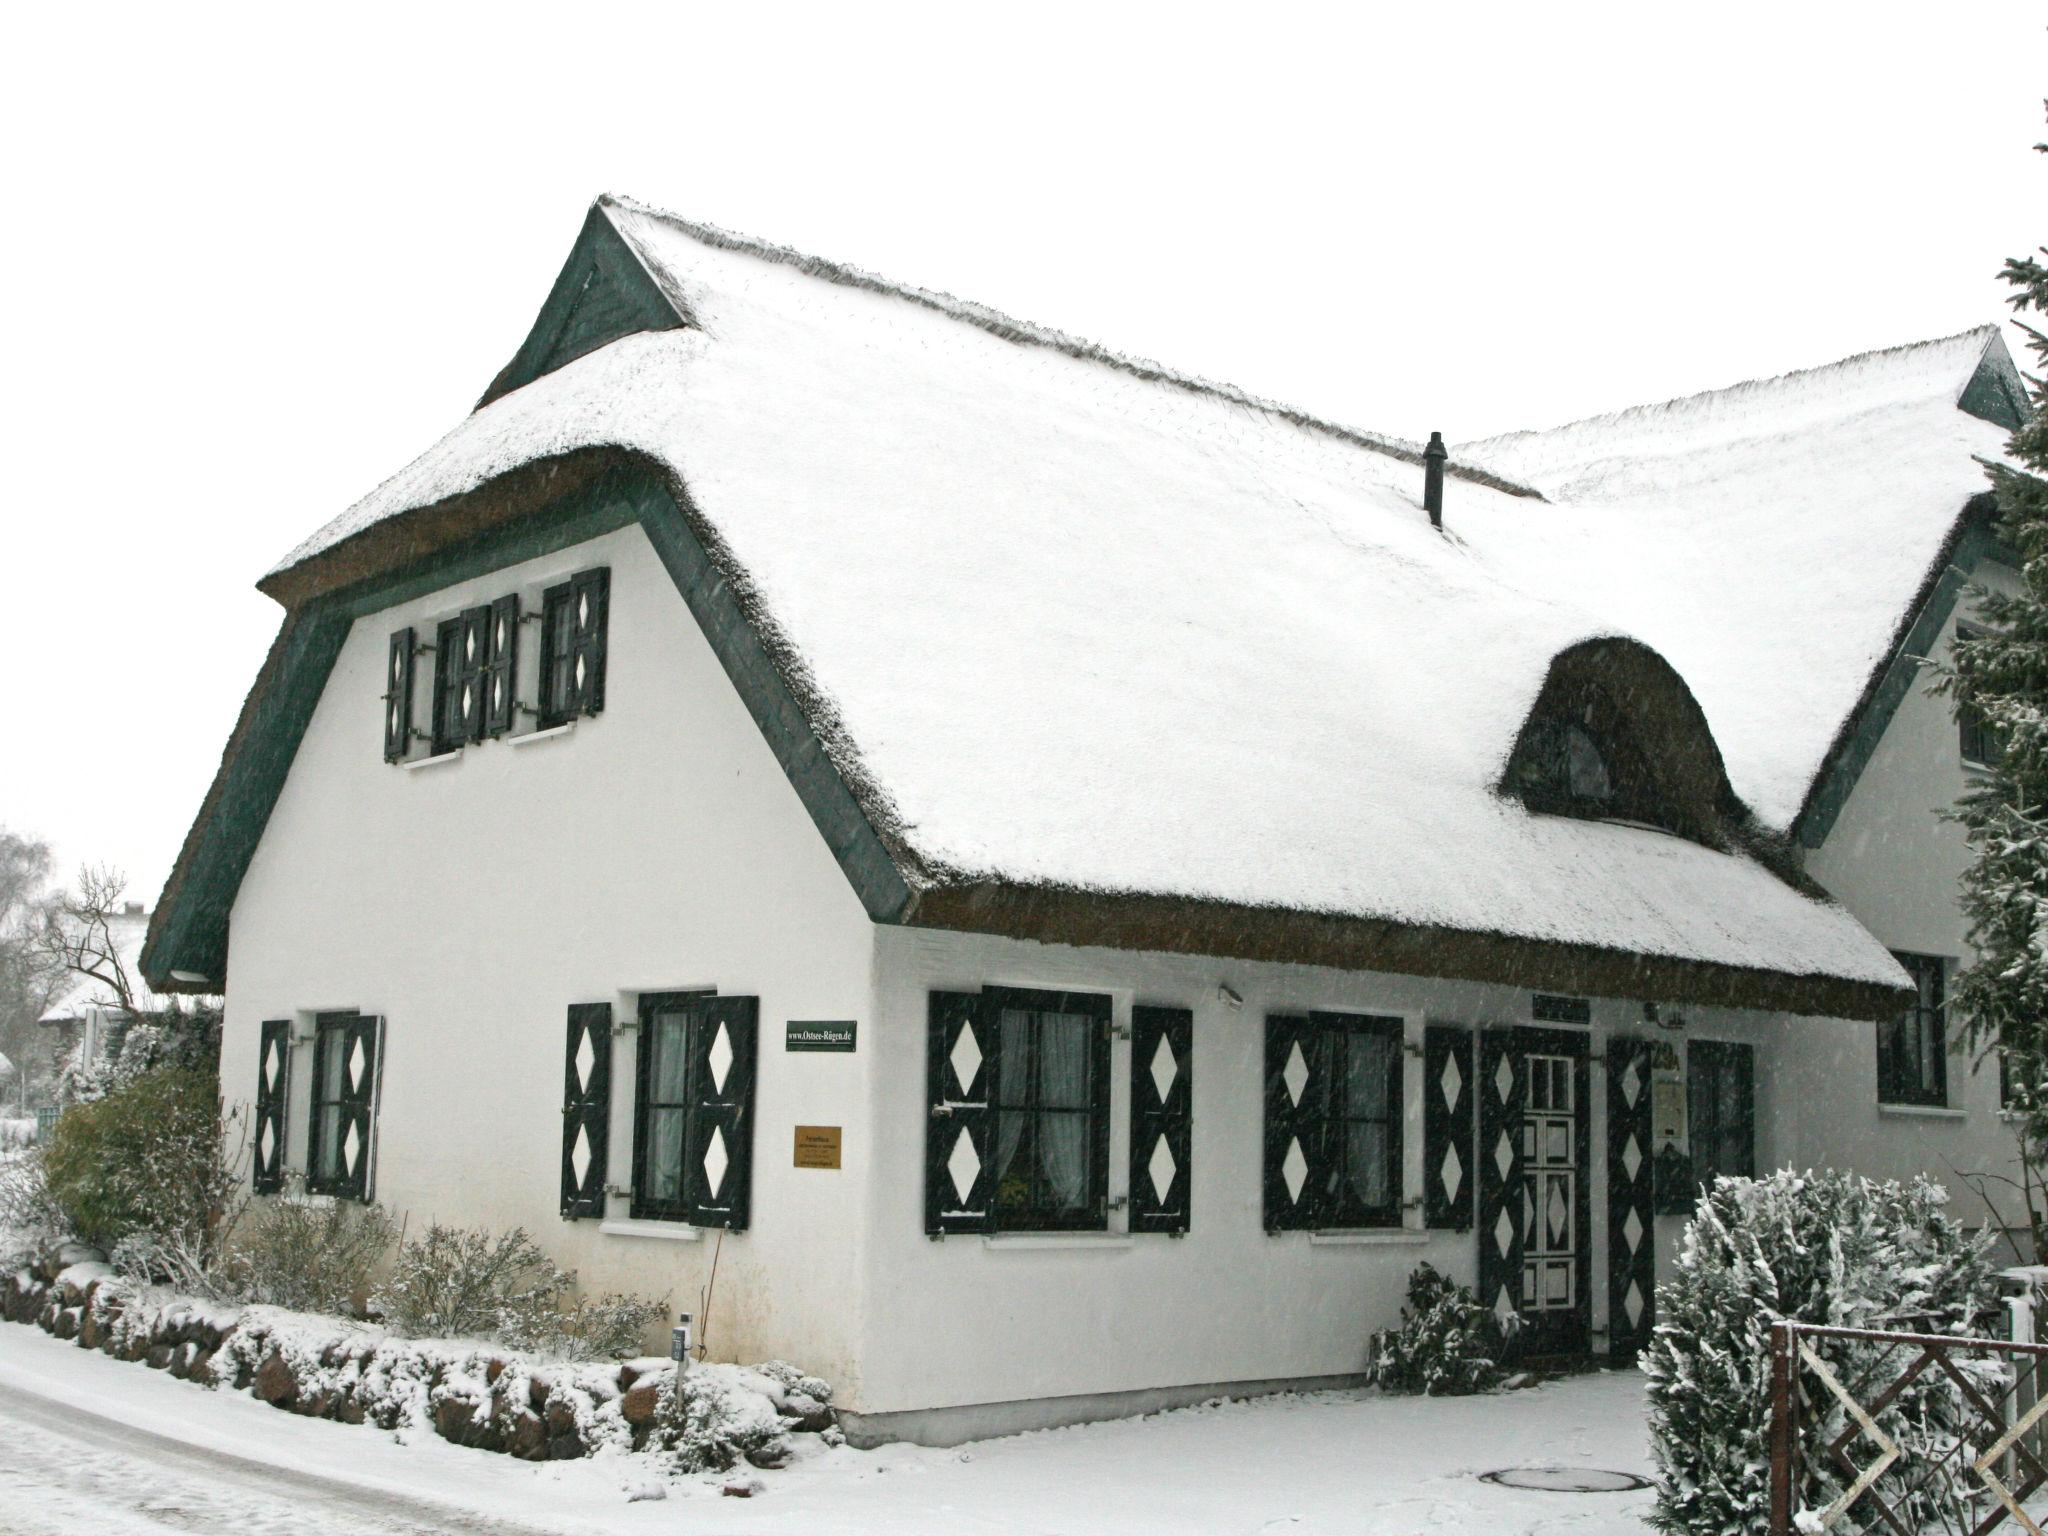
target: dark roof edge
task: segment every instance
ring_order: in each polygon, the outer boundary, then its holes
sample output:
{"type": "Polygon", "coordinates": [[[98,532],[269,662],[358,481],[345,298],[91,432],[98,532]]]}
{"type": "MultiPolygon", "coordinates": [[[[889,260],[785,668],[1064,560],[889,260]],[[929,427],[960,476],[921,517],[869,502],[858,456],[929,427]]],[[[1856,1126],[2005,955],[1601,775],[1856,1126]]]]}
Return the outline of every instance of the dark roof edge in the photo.
{"type": "Polygon", "coordinates": [[[1491,932],[1175,897],[981,881],[923,889],[903,919],[905,925],[995,935],[1037,942],[1311,965],[1504,985],[1531,990],[1874,1021],[1895,1017],[1908,989],[1823,975],[1801,975],[1491,932]]]}
{"type": "Polygon", "coordinates": [[[1869,676],[1854,707],[1843,720],[1810,783],[1787,836],[1808,850],[1821,847],[1929,650],[1966,587],[1969,569],[2001,548],[1995,533],[1996,507],[1994,494],[1988,490],[1971,495],[1957,515],[1940,549],[1895,627],[1892,640],[1869,676]]]}
{"type": "MultiPolygon", "coordinates": [[[[600,196],[592,212],[617,206],[667,223],[701,243],[792,268],[824,281],[905,300],[1019,345],[1046,348],[1139,378],[1271,415],[1300,428],[1416,466],[1424,465],[1424,445],[1344,426],[1222,383],[1179,372],[1153,360],[1130,356],[1050,327],[1012,317],[987,305],[893,280],[852,265],[812,256],[790,248],[688,219],[619,195],[600,196]]],[[[1542,492],[1481,467],[1448,463],[1450,475],[1514,496],[1544,501],[1542,492]]],[[[685,296],[667,291],[668,303],[687,315],[685,296]]],[[[663,286],[645,257],[640,258],[658,287],[663,286]]]]}

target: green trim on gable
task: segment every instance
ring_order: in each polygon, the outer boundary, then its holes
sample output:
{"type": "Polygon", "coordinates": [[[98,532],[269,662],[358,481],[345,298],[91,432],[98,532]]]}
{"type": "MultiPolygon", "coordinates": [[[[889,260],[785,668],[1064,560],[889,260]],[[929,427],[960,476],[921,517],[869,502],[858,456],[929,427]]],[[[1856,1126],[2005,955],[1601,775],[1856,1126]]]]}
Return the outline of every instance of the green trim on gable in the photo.
{"type": "Polygon", "coordinates": [[[515,525],[447,549],[397,573],[317,598],[289,614],[249,700],[205,804],[163,894],[140,961],[143,974],[157,990],[172,990],[172,970],[203,976],[218,990],[224,985],[228,959],[228,915],[353,620],[458,583],[558,551],[637,523],[645,533],[859,899],[875,921],[898,922],[910,905],[911,889],[784,681],[730,585],[710,557],[664,479],[648,468],[622,465],[515,525]]]}
{"type": "Polygon", "coordinates": [[[1957,400],[1957,409],[2008,431],[2016,432],[2024,425],[2030,413],[2024,385],[2010,356],[2002,344],[1995,342],[1987,346],[1985,354],[1957,400]]]}
{"type": "Polygon", "coordinates": [[[1960,533],[1905,632],[1893,648],[1889,660],[1824,767],[1793,826],[1793,838],[1807,850],[1823,845],[1906,695],[1921,674],[1922,667],[1971,582],[1974,569],[1985,560],[2013,557],[1985,520],[1973,517],[1960,533]]]}
{"type": "Polygon", "coordinates": [[[691,322],[663,292],[599,206],[592,206],[569,256],[524,342],[478,402],[478,408],[628,334],[684,327],[691,322]]]}

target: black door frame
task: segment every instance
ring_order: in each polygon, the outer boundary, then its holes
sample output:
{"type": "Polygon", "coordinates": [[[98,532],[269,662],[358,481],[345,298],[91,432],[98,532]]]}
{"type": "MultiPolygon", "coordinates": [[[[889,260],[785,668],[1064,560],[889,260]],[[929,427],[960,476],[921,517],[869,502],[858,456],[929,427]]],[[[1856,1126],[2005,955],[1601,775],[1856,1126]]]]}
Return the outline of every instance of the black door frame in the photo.
{"type": "Polygon", "coordinates": [[[1523,1076],[1527,1083],[1527,1057],[1533,1054],[1567,1057],[1572,1060],[1575,1177],[1574,1182],[1574,1304],[1571,1310],[1545,1314],[1522,1311],[1523,1325],[1516,1352],[1523,1357],[1589,1354],[1592,1334],[1591,1147],[1590,1059],[1592,1052],[1591,1031],[1516,1025],[1513,1044],[1523,1059],[1523,1076]]]}

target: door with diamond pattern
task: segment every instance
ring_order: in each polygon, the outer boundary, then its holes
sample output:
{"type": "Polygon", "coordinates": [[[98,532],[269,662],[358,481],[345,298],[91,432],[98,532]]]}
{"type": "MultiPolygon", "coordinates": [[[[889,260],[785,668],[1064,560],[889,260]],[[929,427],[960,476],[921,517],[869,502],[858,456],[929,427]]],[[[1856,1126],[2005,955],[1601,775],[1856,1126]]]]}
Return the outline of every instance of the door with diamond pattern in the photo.
{"type": "Polygon", "coordinates": [[[1581,1354],[1590,1348],[1590,1236],[1587,1090],[1589,1043],[1585,1034],[1525,1028],[1517,1031],[1525,1088],[1522,1108],[1520,1190],[1523,1243],[1520,1306],[1523,1328],[1522,1353],[1538,1355],[1581,1354]]]}

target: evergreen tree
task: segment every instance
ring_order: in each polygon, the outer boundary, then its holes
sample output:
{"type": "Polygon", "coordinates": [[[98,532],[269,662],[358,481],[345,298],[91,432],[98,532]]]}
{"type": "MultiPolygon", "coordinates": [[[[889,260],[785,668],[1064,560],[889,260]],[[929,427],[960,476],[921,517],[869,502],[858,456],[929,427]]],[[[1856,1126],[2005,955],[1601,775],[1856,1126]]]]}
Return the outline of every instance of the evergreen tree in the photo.
{"type": "MultiPolygon", "coordinates": [[[[2048,1263],[2048,1052],[2048,418],[2043,376],[2026,375],[2035,411],[2006,447],[2012,462],[1990,468],[2000,535],[2016,556],[2020,583],[2012,594],[1975,590],[1983,633],[1959,639],[1939,686],[1951,693],[1958,717],[1974,717],[1987,727],[1996,760],[1976,779],[1953,815],[1964,827],[1973,859],[1962,880],[1961,897],[1975,959],[1956,976],[1950,997],[1973,1045],[1999,1055],[2021,1144],[2024,1189],[2037,1261],[2048,1263]]],[[[2009,301],[2019,315],[2048,316],[2048,246],[2034,255],[2007,260],[2000,276],[2014,289],[2009,301]]],[[[2018,319],[2039,368],[2048,376],[2048,332],[2018,319]]]]}

